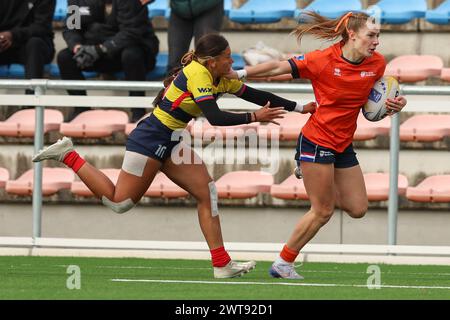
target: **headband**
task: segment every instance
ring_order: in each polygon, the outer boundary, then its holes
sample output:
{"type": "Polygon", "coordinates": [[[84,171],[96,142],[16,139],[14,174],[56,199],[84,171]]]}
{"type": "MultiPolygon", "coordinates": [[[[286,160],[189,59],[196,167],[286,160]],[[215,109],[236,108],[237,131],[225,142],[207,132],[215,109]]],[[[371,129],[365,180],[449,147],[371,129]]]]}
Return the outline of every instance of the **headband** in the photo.
{"type": "Polygon", "coordinates": [[[341,18],[335,29],[335,32],[338,32],[339,29],[344,22],[345,27],[347,28],[349,18],[354,14],[351,12],[349,12],[341,18]]]}

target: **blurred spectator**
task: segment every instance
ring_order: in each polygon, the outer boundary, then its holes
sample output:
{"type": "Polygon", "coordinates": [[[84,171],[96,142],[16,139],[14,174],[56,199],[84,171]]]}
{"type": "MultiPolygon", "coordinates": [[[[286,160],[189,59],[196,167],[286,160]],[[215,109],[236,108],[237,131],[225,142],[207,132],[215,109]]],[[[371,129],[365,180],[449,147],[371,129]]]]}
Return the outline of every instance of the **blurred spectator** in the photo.
{"type": "MultiPolygon", "coordinates": [[[[125,80],[130,81],[145,81],[147,72],[154,68],[159,48],[159,41],[154,32],[152,24],[148,16],[147,6],[141,4],[140,0],[68,0],[68,6],[74,5],[78,7],[81,19],[79,26],[72,26],[74,13],[69,12],[65,24],[63,35],[68,47],[58,53],[57,60],[62,80],[85,80],[82,71],[94,71],[102,73],[111,73],[123,71],[125,80]]],[[[133,108],[131,121],[136,122],[146,113],[144,108],[133,108]]],[[[69,119],[70,120],[80,113],[91,108],[80,108],[75,108],[69,119]]],[[[69,90],[69,95],[86,95],[86,91],[80,90],[69,90]]],[[[145,96],[145,92],[137,91],[130,91],[129,96],[145,96]]]]}
{"type": "MultiPolygon", "coordinates": [[[[14,63],[23,64],[25,69],[25,79],[43,78],[44,74],[44,66],[52,61],[55,53],[53,40],[54,36],[52,29],[52,23],[55,6],[55,0],[35,0],[31,1],[5,0],[0,0],[0,65],[8,65],[14,63]]],[[[28,94],[33,93],[32,89],[27,91],[28,94]]]]}
{"type": "MultiPolygon", "coordinates": [[[[185,53],[189,51],[190,44],[193,37],[195,44],[204,35],[210,33],[219,33],[221,30],[224,12],[224,0],[170,0],[170,5],[171,11],[168,29],[168,59],[167,74],[169,75],[176,69],[181,67],[181,59],[185,53]]],[[[155,0],[140,0],[143,5],[151,4],[155,0]]]]}
{"type": "Polygon", "coordinates": [[[188,50],[193,36],[195,43],[205,34],[210,33],[219,33],[222,26],[224,11],[224,0],[170,0],[171,13],[168,30],[168,41],[169,59],[167,72],[170,73],[173,69],[181,66],[180,61],[182,57],[188,50]]]}

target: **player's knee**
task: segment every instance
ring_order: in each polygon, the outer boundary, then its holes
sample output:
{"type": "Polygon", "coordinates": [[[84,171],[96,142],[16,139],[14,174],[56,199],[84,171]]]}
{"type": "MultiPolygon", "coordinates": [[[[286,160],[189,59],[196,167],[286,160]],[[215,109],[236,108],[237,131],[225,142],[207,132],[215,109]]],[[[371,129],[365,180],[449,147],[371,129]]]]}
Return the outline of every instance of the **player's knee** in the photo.
{"type": "Polygon", "coordinates": [[[360,206],[345,210],[352,218],[359,219],[364,217],[368,209],[368,205],[362,205],[360,206]]]}
{"type": "Polygon", "coordinates": [[[129,198],[123,201],[119,202],[114,202],[103,196],[102,199],[102,203],[106,206],[113,210],[116,213],[121,214],[126,212],[133,208],[136,204],[130,199],[129,198]]]}
{"type": "Polygon", "coordinates": [[[334,212],[334,205],[322,205],[319,207],[314,208],[314,212],[316,219],[317,222],[321,225],[325,225],[331,218],[334,212]]]}

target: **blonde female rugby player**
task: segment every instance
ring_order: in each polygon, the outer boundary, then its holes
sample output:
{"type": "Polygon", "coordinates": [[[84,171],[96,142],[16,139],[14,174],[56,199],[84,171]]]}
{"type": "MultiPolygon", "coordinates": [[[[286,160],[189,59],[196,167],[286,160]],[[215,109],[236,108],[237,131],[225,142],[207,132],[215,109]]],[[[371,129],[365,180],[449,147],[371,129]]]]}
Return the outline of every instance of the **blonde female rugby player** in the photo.
{"type": "MultiPolygon", "coordinates": [[[[291,74],[293,78],[303,78],[311,80],[318,106],[316,112],[312,114],[299,135],[295,159],[299,166],[296,171],[298,177],[300,168],[303,175],[304,184],[311,203],[311,208],[298,222],[291,236],[270,269],[270,274],[274,277],[297,279],[304,278],[295,271],[293,263],[301,250],[330,219],[336,205],[355,218],[362,218],[367,211],[368,201],[362,172],[352,145],[358,115],[362,106],[367,102],[370,91],[376,81],[383,76],[386,65],[384,57],[376,51],[379,41],[380,31],[368,15],[361,13],[348,13],[337,19],[331,20],[312,12],[307,13],[308,23],[299,25],[293,32],[299,40],[308,32],[316,38],[330,40],[341,39],[341,41],[323,50],[319,50],[295,57],[287,61],[272,61],[232,72],[226,76],[230,78],[253,77],[274,77],[291,74]]],[[[406,104],[406,99],[400,96],[385,103],[391,113],[399,112],[406,104]]]]}

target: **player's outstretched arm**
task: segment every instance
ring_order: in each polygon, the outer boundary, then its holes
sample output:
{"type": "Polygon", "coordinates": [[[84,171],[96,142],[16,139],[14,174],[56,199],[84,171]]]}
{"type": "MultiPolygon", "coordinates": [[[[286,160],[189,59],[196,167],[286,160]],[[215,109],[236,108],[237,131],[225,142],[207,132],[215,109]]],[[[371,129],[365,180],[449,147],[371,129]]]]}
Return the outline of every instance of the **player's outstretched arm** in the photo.
{"type": "Polygon", "coordinates": [[[243,69],[237,70],[232,70],[224,77],[231,79],[237,79],[241,80],[247,78],[257,78],[270,77],[282,75],[287,74],[291,74],[292,70],[291,66],[288,61],[283,61],[273,60],[253,66],[247,66],[243,69]]]}

